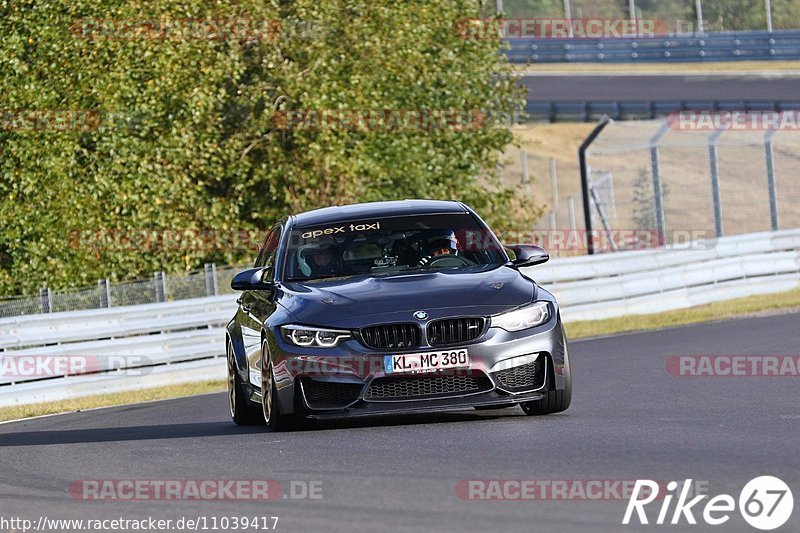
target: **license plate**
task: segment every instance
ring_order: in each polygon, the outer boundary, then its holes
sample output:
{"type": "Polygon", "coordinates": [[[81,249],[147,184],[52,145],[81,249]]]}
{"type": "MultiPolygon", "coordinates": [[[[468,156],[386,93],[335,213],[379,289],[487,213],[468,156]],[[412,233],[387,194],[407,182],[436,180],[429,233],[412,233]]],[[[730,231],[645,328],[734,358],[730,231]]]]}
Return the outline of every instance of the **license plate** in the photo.
{"type": "Polygon", "coordinates": [[[465,367],[469,367],[469,357],[467,349],[457,349],[453,350],[446,350],[435,352],[415,354],[384,356],[384,365],[386,373],[414,373],[430,371],[435,371],[465,367]]]}

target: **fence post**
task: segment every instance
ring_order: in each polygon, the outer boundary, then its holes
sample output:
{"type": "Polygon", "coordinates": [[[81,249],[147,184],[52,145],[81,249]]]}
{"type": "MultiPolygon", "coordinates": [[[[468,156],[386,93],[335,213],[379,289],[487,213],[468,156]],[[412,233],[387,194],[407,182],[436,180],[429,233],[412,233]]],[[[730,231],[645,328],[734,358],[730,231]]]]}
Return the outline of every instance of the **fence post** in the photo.
{"type": "Polygon", "coordinates": [[[721,130],[716,132],[709,137],[709,154],[711,177],[712,194],[714,213],[716,238],[723,237],[724,231],[722,216],[721,194],[719,180],[719,170],[717,142],[724,130],[721,130]]]}
{"type": "Polygon", "coordinates": [[[100,292],[100,307],[107,308],[111,308],[110,284],[108,279],[98,279],[98,288],[100,292]]]}
{"type": "Polygon", "coordinates": [[[527,152],[523,151],[521,153],[521,162],[523,175],[522,179],[524,194],[527,200],[530,196],[530,186],[529,175],[528,160],[528,156],[527,152]]]}
{"type": "Polygon", "coordinates": [[[40,300],[40,306],[42,314],[51,313],[52,311],[52,294],[49,288],[40,288],[39,292],[40,300]]]}
{"type": "Polygon", "coordinates": [[[205,271],[205,275],[207,294],[209,296],[217,296],[218,294],[217,275],[216,268],[214,263],[206,263],[204,267],[205,271]]]}
{"type": "Polygon", "coordinates": [[[697,33],[702,35],[704,32],[704,23],[702,7],[702,0],[696,0],[697,25],[697,33]]]}
{"type": "Polygon", "coordinates": [[[774,129],[765,133],[765,145],[767,172],[770,211],[771,217],[771,227],[773,231],[779,231],[779,224],[777,202],[777,196],[774,160],[773,139],[777,132],[774,129]]]}
{"type": "Polygon", "coordinates": [[[163,271],[159,271],[154,273],[154,283],[155,295],[156,303],[161,303],[166,301],[166,297],[167,293],[166,288],[166,276],[163,271]]]}
{"type": "Polygon", "coordinates": [[[557,164],[556,159],[552,158],[550,160],[551,188],[552,190],[553,207],[552,209],[554,213],[557,213],[559,209],[558,179],[557,164]]]}
{"type": "Polygon", "coordinates": [[[767,25],[767,30],[769,33],[773,33],[773,22],[772,11],[771,0],[765,0],[765,5],[767,25]]]}
{"type": "Polygon", "coordinates": [[[665,213],[663,197],[663,188],[660,170],[660,161],[658,144],[669,128],[668,122],[665,122],[651,140],[651,160],[652,174],[654,198],[655,220],[659,246],[664,246],[666,243],[666,228],[665,213]]]}
{"type": "Polygon", "coordinates": [[[581,173],[582,196],[587,242],[587,251],[589,255],[593,255],[595,251],[594,246],[594,240],[592,232],[589,174],[586,152],[592,143],[600,134],[607,125],[612,122],[608,116],[604,116],[592,132],[582,144],[579,149],[579,161],[581,173]]]}
{"type": "Polygon", "coordinates": [[[572,12],[571,7],[570,0],[564,0],[564,10],[566,22],[568,26],[568,34],[569,38],[573,38],[572,17],[572,12]]]}
{"type": "Polygon", "coordinates": [[[577,227],[574,196],[570,196],[568,199],[569,226],[569,230],[576,230],[577,227]]]}

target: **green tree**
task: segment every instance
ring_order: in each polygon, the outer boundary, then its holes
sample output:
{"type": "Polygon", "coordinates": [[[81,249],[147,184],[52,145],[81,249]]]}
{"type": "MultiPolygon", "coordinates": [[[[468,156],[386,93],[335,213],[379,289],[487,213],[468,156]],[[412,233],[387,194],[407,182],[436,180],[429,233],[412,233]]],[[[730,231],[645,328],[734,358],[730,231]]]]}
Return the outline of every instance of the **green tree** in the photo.
{"type": "Polygon", "coordinates": [[[265,228],[283,213],[341,203],[410,197],[455,198],[469,202],[499,228],[538,216],[539,208],[515,205],[512,193],[493,184],[500,152],[513,138],[507,124],[490,121],[473,128],[387,129],[286,129],[275,119],[285,112],[335,110],[479,111],[496,117],[512,113],[522,104],[522,95],[495,39],[465,39],[458,26],[466,19],[478,17],[481,3],[469,0],[396,1],[392,0],[219,0],[213,3],[197,0],[0,0],[0,121],[0,294],[31,292],[44,285],[56,288],[93,284],[97,278],[130,279],[158,270],[172,271],[196,268],[208,260],[229,263],[251,258],[252,251],[185,246],[163,246],[130,251],[79,245],[69,238],[82,230],[101,231],[212,229],[221,232],[265,228]],[[169,33],[169,38],[121,38],[119,24],[96,25],[99,19],[121,21],[232,20],[279,22],[280,33],[251,37],[203,38],[201,31],[169,33]],[[9,110],[89,110],[96,117],[69,131],[21,127],[9,110]]]}

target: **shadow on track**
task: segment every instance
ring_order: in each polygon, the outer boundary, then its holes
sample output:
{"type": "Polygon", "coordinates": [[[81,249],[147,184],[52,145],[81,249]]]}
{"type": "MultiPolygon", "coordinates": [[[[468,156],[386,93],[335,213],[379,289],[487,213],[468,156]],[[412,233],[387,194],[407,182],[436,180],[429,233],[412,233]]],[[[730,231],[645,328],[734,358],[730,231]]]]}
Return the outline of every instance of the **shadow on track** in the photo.
{"type": "Polygon", "coordinates": [[[517,416],[525,416],[521,411],[517,412],[513,409],[505,409],[501,410],[487,410],[480,412],[463,411],[439,413],[395,414],[386,414],[353,418],[335,418],[316,420],[302,420],[293,431],[321,431],[355,429],[374,427],[387,427],[411,425],[435,425],[462,422],[476,422],[506,418],[513,418],[517,416]]]}
{"type": "MultiPolygon", "coordinates": [[[[30,446],[152,440],[225,436],[236,435],[271,434],[263,425],[245,426],[238,426],[229,421],[130,426],[107,428],[95,428],[60,430],[35,430],[0,434],[0,447],[30,446]]],[[[354,429],[373,427],[384,427],[465,422],[478,422],[482,420],[490,420],[515,415],[511,409],[502,411],[436,413],[432,414],[388,415],[352,419],[304,420],[290,433],[354,429]]]]}
{"type": "Polygon", "coordinates": [[[86,443],[149,440],[222,436],[265,432],[265,428],[260,426],[246,427],[239,427],[230,422],[212,422],[121,427],[65,430],[33,431],[0,434],[0,447],[86,443]]]}

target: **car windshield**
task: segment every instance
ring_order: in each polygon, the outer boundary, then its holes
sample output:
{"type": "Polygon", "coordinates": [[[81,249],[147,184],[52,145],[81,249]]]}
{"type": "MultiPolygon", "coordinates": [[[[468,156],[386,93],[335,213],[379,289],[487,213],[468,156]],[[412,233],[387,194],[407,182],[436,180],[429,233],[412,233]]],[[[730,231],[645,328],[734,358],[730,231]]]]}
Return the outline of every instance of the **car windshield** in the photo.
{"type": "Polygon", "coordinates": [[[337,222],[293,229],[290,235],[286,258],[286,281],[296,281],[359,275],[382,275],[423,270],[478,268],[506,263],[507,257],[502,247],[492,233],[485,229],[471,214],[437,214],[429,215],[401,216],[337,222]]]}

